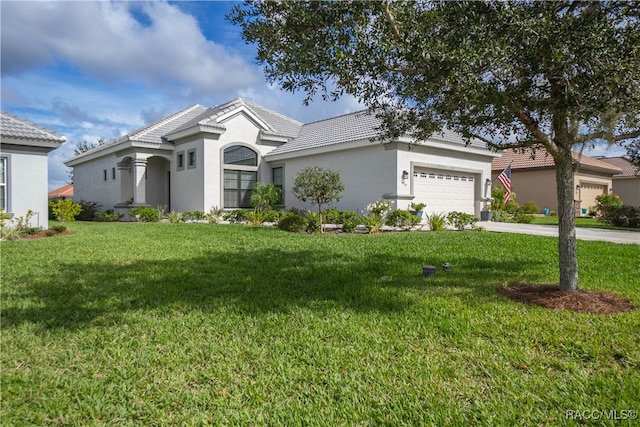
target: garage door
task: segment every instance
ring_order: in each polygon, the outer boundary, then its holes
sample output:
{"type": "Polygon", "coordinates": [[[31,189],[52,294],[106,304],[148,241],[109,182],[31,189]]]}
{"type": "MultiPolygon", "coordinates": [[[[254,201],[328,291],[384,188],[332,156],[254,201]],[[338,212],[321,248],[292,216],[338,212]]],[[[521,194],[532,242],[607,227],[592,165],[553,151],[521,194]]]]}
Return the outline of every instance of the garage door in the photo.
{"type": "Polygon", "coordinates": [[[596,202],[595,198],[600,195],[607,194],[607,186],[599,184],[581,183],[578,196],[581,201],[581,208],[587,208],[595,206],[596,202]]]}
{"type": "Polygon", "coordinates": [[[425,211],[430,212],[444,212],[459,211],[474,214],[475,178],[470,174],[440,170],[435,170],[415,168],[413,177],[414,181],[414,188],[415,202],[419,202],[426,203],[425,211]]]}

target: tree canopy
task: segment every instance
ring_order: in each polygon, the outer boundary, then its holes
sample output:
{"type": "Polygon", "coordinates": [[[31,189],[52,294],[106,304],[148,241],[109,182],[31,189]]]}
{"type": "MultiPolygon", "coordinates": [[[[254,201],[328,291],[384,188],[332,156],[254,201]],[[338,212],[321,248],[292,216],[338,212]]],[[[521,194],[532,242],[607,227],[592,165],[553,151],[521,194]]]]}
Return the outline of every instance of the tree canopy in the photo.
{"type": "Polygon", "coordinates": [[[302,201],[308,201],[312,204],[318,204],[318,212],[322,233],[323,231],[322,205],[336,201],[341,199],[344,186],[341,180],[339,172],[317,166],[310,166],[302,169],[296,176],[293,183],[292,192],[296,197],[302,201]]]}
{"type": "Polygon", "coordinates": [[[412,135],[419,141],[446,127],[468,138],[480,138],[493,148],[543,148],[555,158],[560,234],[560,289],[578,289],[575,230],[573,166],[571,151],[601,141],[613,144],[640,138],[640,4],[633,1],[605,2],[561,1],[389,1],[371,2],[349,1],[274,2],[250,0],[233,8],[229,16],[231,21],[241,26],[245,40],[257,44],[257,61],[263,65],[267,80],[291,91],[301,91],[307,94],[306,103],[318,95],[326,99],[336,99],[345,94],[352,95],[381,116],[384,136],[391,138],[406,134],[412,135]]]}

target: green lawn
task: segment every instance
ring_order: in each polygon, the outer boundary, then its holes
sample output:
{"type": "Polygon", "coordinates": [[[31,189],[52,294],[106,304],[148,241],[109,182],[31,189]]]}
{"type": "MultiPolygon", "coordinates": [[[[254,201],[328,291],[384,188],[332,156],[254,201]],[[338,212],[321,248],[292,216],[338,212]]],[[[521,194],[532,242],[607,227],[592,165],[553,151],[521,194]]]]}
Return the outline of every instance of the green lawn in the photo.
{"type": "MultiPolygon", "coordinates": [[[[640,309],[614,317],[547,310],[508,301],[495,291],[499,286],[523,282],[554,284],[557,280],[557,238],[477,232],[403,233],[371,235],[298,235],[260,227],[198,224],[73,223],[73,235],[29,241],[1,242],[2,320],[2,426],[63,424],[80,425],[517,425],[576,425],[564,411],[640,410],[640,309]],[[422,278],[422,264],[438,265],[452,263],[452,271],[422,278]]],[[[578,241],[581,288],[605,290],[640,303],[638,272],[640,246],[578,241]]],[[[630,426],[629,421],[600,420],[597,424],[630,426]]]]}
{"type": "MultiPolygon", "coordinates": [[[[577,217],[576,220],[576,227],[596,228],[609,229],[619,230],[632,231],[640,232],[640,229],[634,228],[628,228],[618,227],[607,225],[599,221],[595,218],[587,218],[577,217]]],[[[534,224],[549,225],[558,225],[558,217],[544,216],[546,217],[535,217],[532,223],[534,224]]]]}

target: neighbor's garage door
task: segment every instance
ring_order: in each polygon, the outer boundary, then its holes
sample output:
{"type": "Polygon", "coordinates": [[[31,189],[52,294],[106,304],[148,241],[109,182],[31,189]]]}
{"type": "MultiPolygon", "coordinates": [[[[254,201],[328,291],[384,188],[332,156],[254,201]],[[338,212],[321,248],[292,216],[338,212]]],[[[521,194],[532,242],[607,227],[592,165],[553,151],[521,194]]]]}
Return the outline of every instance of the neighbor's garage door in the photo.
{"type": "Polygon", "coordinates": [[[415,168],[414,173],[414,188],[415,202],[422,202],[427,204],[425,211],[430,212],[446,212],[457,211],[475,214],[474,204],[475,184],[475,180],[473,176],[469,174],[439,170],[434,170],[419,168],[415,168]]]}
{"type": "Polygon", "coordinates": [[[596,184],[580,183],[580,192],[579,196],[581,200],[581,208],[587,208],[593,206],[595,206],[596,202],[595,198],[600,195],[606,194],[607,187],[604,185],[596,184]]]}

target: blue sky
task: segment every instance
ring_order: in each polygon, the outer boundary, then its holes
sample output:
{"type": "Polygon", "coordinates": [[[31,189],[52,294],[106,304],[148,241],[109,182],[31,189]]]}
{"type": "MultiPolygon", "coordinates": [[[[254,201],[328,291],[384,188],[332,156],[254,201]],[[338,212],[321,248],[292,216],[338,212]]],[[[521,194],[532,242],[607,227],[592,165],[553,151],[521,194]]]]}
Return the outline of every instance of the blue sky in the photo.
{"type": "MultiPolygon", "coordinates": [[[[27,1],[0,1],[1,26],[1,105],[3,110],[66,136],[68,142],[49,154],[49,189],[57,188],[68,181],[68,172],[63,162],[71,157],[77,142],[115,138],[195,103],[208,107],[223,103],[239,96],[253,101],[303,122],[307,122],[363,109],[354,98],[346,97],[334,103],[315,100],[308,108],[302,105],[303,95],[289,93],[267,84],[260,68],[255,61],[255,47],[244,43],[239,30],[224,19],[234,2],[198,1],[193,2],[27,1]]],[[[621,155],[625,151],[619,148],[605,152],[602,148],[590,154],[621,155]]]]}
{"type": "Polygon", "coordinates": [[[210,107],[240,96],[304,122],[311,121],[362,109],[354,99],[347,97],[333,104],[316,100],[308,108],[302,105],[303,95],[289,93],[267,84],[264,75],[255,61],[255,47],[242,41],[239,28],[232,25],[223,18],[235,3],[210,1],[180,2],[4,1],[0,2],[1,22],[1,102],[3,110],[66,136],[68,142],[49,154],[49,189],[66,184],[68,174],[63,162],[71,157],[76,143],[115,138],[195,103],[210,107]]]}

